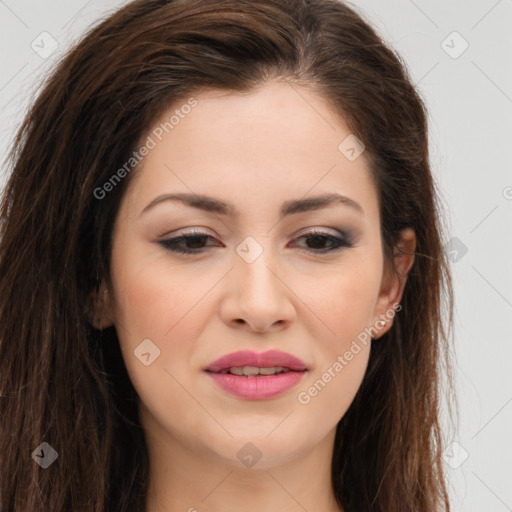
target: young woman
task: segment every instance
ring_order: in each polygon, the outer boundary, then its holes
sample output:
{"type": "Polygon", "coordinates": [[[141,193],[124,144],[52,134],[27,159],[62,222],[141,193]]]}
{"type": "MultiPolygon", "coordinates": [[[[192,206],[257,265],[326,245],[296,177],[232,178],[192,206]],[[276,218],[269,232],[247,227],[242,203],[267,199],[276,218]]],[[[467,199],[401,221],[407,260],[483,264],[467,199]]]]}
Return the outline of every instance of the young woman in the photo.
{"type": "Polygon", "coordinates": [[[439,417],[441,368],[449,368],[448,331],[451,321],[452,287],[442,240],[440,206],[429,165],[426,110],[399,57],[353,9],[335,0],[136,0],[93,28],[64,58],[47,81],[22,126],[12,153],[12,170],[1,204],[0,287],[0,461],[1,511],[106,511],[127,512],[221,511],[430,512],[450,509],[441,457],[443,447],[439,417]]]}

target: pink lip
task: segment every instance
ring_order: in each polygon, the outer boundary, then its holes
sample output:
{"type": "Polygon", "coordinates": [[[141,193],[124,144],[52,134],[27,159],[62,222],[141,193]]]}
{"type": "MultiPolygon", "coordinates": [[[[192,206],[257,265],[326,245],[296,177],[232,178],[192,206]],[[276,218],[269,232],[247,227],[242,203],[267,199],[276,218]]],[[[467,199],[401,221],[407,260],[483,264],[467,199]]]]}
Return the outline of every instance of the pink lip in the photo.
{"type": "Polygon", "coordinates": [[[273,350],[262,353],[258,353],[250,351],[239,351],[222,357],[210,364],[205,370],[212,379],[225,391],[239,397],[252,400],[259,400],[271,398],[279,395],[296,385],[307,372],[307,368],[304,362],[289,354],[273,350]],[[290,369],[291,371],[276,375],[242,376],[217,373],[223,370],[233,367],[244,367],[244,366],[267,367],[274,367],[278,366],[290,369]]]}
{"type": "Polygon", "coordinates": [[[205,370],[211,372],[218,372],[233,367],[253,366],[258,367],[274,367],[278,366],[288,368],[291,370],[300,371],[307,370],[306,364],[299,359],[287,353],[281,351],[273,350],[261,353],[246,350],[232,353],[224,356],[211,363],[205,370]]]}

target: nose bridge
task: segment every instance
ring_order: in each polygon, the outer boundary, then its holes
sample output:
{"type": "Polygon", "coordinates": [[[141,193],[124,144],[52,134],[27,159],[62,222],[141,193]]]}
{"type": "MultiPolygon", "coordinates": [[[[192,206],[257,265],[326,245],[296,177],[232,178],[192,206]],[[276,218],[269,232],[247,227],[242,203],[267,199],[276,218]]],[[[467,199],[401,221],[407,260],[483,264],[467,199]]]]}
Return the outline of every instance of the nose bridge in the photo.
{"type": "Polygon", "coordinates": [[[259,237],[258,241],[253,236],[248,236],[237,246],[236,251],[237,255],[234,262],[236,278],[240,281],[242,291],[247,291],[252,298],[257,300],[262,299],[269,301],[276,298],[276,294],[279,293],[276,276],[271,270],[276,267],[276,257],[271,246],[270,237],[259,237]]]}
{"type": "Polygon", "coordinates": [[[230,290],[224,309],[225,320],[239,325],[242,320],[256,330],[265,330],[276,324],[281,324],[292,319],[294,310],[288,296],[287,289],[279,277],[279,268],[278,257],[273,251],[270,237],[263,237],[259,240],[253,237],[247,237],[236,248],[234,259],[230,290]]]}

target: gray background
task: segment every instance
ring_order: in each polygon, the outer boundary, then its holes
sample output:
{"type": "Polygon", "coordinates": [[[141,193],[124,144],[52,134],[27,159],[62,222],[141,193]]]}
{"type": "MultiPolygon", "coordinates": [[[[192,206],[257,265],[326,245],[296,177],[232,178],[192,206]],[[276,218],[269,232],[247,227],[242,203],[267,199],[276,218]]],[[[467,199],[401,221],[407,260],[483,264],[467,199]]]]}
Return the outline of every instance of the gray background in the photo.
{"type": "MultiPolygon", "coordinates": [[[[456,383],[460,408],[458,428],[453,431],[446,422],[446,438],[450,445],[444,455],[455,512],[512,511],[512,375],[512,165],[511,141],[512,129],[512,0],[451,1],[391,0],[363,0],[352,3],[404,57],[430,111],[431,160],[446,208],[445,212],[455,287],[455,330],[456,383]]],[[[86,28],[126,2],[90,0],[0,0],[1,75],[0,80],[0,155],[3,159],[32,94],[53,63],[86,28]],[[52,50],[52,43],[58,48],[48,57],[43,53],[52,50]],[[39,35],[47,31],[56,42],[46,35],[39,35]]],[[[0,176],[0,187],[5,179],[6,169],[3,164],[0,176]]]]}

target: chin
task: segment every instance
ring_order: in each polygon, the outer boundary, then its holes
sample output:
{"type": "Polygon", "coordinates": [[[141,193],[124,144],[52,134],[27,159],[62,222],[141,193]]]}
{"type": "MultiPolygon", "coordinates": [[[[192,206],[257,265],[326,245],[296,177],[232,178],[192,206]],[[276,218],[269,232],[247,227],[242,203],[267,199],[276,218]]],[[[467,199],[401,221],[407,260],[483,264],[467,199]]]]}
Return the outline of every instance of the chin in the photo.
{"type": "Polygon", "coordinates": [[[213,446],[208,447],[214,457],[224,464],[238,469],[243,468],[254,470],[262,470],[280,466],[291,462],[300,457],[301,453],[306,453],[315,446],[316,439],[310,438],[304,438],[304,432],[300,435],[284,429],[279,433],[275,431],[269,435],[269,430],[262,431],[257,429],[246,429],[243,435],[239,436],[232,433],[234,437],[230,439],[226,436],[213,446]]]}

